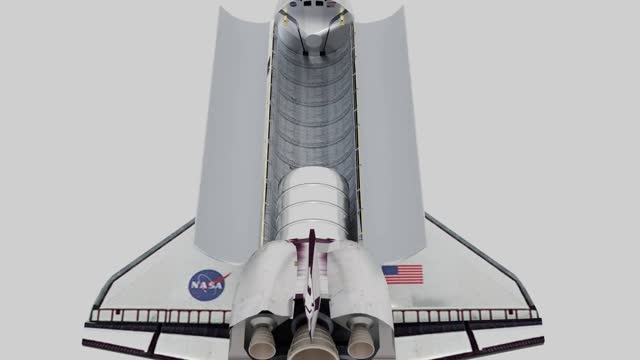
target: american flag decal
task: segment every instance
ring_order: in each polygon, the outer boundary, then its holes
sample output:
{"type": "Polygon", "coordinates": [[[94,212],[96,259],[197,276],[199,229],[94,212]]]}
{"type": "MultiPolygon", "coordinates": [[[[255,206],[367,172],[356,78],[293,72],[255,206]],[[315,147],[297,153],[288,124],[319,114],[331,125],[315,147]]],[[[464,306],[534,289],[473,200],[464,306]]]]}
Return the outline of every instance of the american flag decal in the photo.
{"type": "Polygon", "coordinates": [[[423,284],[423,269],[422,265],[392,265],[388,266],[382,266],[383,273],[388,285],[398,285],[423,284]]]}

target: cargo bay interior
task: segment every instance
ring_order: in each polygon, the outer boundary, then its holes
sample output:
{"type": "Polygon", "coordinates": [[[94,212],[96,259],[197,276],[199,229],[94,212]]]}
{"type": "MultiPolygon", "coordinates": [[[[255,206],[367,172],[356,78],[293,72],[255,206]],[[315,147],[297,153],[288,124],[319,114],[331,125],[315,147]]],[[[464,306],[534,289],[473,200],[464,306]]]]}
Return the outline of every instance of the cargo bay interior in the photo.
{"type": "Polygon", "coordinates": [[[356,111],[353,19],[351,14],[333,1],[293,1],[279,12],[274,22],[271,67],[271,87],[269,117],[268,157],[264,221],[264,241],[276,240],[279,230],[277,220],[280,210],[277,205],[280,194],[279,185],[290,172],[301,167],[318,166],[334,170],[346,181],[348,204],[346,229],[349,239],[358,240],[360,236],[358,187],[359,181],[357,145],[357,115],[356,111]]]}

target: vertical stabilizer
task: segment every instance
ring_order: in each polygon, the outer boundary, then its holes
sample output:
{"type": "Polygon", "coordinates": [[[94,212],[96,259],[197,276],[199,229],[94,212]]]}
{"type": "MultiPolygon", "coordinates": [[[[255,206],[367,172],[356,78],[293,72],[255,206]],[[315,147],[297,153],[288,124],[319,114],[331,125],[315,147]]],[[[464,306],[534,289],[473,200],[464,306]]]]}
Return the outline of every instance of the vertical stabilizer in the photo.
{"type": "Polygon", "coordinates": [[[308,259],[306,288],[304,292],[304,296],[305,312],[309,326],[308,326],[310,338],[313,338],[317,322],[321,301],[318,281],[318,277],[316,275],[318,265],[317,256],[315,231],[311,228],[309,235],[309,244],[308,248],[309,254],[308,259]]]}

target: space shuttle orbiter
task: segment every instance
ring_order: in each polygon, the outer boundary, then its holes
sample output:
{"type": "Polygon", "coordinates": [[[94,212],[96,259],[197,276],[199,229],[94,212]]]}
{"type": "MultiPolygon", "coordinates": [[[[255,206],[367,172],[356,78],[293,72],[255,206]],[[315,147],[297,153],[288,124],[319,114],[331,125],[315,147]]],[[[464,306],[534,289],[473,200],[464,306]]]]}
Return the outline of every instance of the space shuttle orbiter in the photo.
{"type": "Polygon", "coordinates": [[[356,23],[351,6],[345,1],[282,1],[270,23],[246,22],[220,9],[209,119],[197,217],[110,278],[97,299],[85,327],[84,346],[155,359],[263,360],[416,359],[464,359],[543,344],[541,316],[524,287],[514,275],[423,211],[406,37],[404,9],[381,21],[356,23]]]}

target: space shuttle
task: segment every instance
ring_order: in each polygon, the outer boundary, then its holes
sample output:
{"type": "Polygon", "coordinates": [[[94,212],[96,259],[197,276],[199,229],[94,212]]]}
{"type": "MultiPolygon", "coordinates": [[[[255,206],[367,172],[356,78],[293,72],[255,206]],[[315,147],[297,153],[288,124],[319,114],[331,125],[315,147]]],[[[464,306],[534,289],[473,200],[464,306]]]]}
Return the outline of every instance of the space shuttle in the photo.
{"type": "Polygon", "coordinates": [[[516,276],[425,211],[422,200],[404,9],[375,22],[359,22],[349,1],[294,1],[281,1],[269,22],[249,22],[220,8],[211,94],[197,216],[111,277],[92,306],[82,339],[83,346],[152,359],[216,360],[467,359],[544,344],[541,315],[524,286],[516,276]]]}

